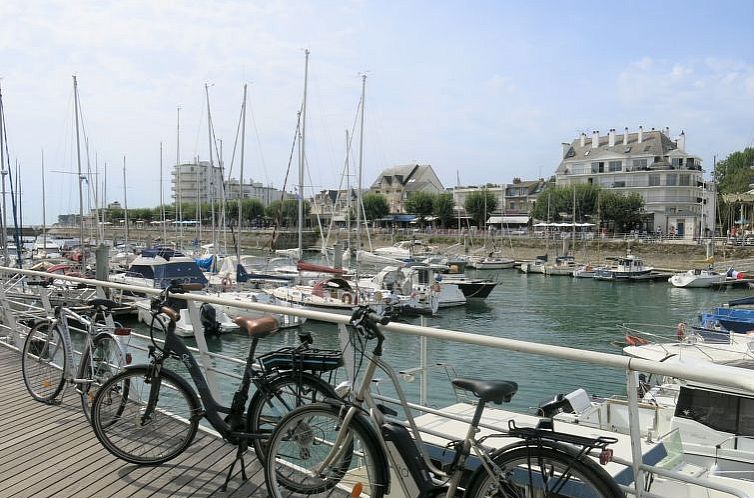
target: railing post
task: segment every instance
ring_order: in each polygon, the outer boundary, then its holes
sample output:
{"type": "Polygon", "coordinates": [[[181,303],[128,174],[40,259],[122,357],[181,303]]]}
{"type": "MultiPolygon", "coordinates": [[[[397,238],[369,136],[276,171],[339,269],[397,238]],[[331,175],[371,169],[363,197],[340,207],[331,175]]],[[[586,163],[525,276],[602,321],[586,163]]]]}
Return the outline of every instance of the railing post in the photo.
{"type": "Polygon", "coordinates": [[[220,393],[214,371],[210,368],[212,360],[210,356],[203,328],[201,325],[201,318],[198,307],[196,302],[192,300],[186,300],[190,319],[192,325],[197,346],[200,352],[201,360],[200,366],[202,369],[208,385],[213,397],[219,400],[220,393]]]}
{"type": "Polygon", "coordinates": [[[642,459],[641,440],[642,437],[639,418],[638,403],[638,391],[637,374],[632,370],[626,370],[629,419],[629,432],[631,441],[632,457],[632,464],[634,479],[634,487],[637,498],[641,498],[643,494],[644,480],[644,472],[641,468],[642,459]]]}
{"type": "Polygon", "coordinates": [[[6,291],[5,286],[0,286],[0,302],[2,306],[5,318],[5,323],[10,332],[9,336],[13,346],[19,349],[22,347],[18,330],[18,328],[12,308],[7,300],[6,291]]]}
{"type": "MultiPolygon", "coordinates": [[[[427,337],[423,336],[420,339],[420,362],[421,374],[420,397],[420,404],[424,406],[428,406],[427,394],[428,392],[428,378],[429,374],[427,362],[427,337]]],[[[421,318],[421,326],[426,326],[426,316],[422,315],[421,318]]]]}

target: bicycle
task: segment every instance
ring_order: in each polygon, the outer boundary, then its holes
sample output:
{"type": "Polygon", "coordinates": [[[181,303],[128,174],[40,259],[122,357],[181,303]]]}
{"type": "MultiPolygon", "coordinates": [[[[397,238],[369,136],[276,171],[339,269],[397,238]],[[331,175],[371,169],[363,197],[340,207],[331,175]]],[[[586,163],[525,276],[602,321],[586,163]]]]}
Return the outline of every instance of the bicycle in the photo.
{"type": "Polygon", "coordinates": [[[277,331],[278,321],[270,315],[255,319],[240,316],[233,321],[252,338],[241,382],[233,397],[230,407],[223,406],[214,398],[195,358],[174,330],[181,315],[173,307],[177,299],[170,296],[199,288],[196,284],[177,284],[173,283],[152,303],[153,317],[150,333],[152,344],[148,348],[150,363],[130,366],[107,382],[95,396],[91,410],[93,428],[98,439],[108,451],[120,459],[140,465],[156,465],[177,457],[190,446],[196,434],[200,419],[204,418],[227,441],[238,446],[236,458],[230,468],[223,487],[227,486],[236,463],[240,461],[242,479],[247,480],[243,456],[251,441],[258,458],[264,459],[265,442],[276,422],[286,413],[302,403],[337,397],[334,388],[317,374],[338,368],[343,362],[340,352],[310,350],[308,339],[296,349],[286,348],[261,356],[257,365],[255,354],[258,341],[277,331]],[[181,375],[163,366],[168,357],[179,360],[196,386],[196,391],[181,375]],[[155,324],[163,324],[158,315],[166,316],[165,343],[159,348],[154,338],[155,324]],[[245,410],[251,384],[257,389],[245,410]]]}
{"type": "Polygon", "coordinates": [[[388,321],[365,306],[355,310],[351,320],[351,344],[368,361],[361,381],[348,400],[336,400],[304,406],[290,412],[278,424],[268,442],[268,452],[264,471],[270,497],[311,496],[320,493],[357,497],[381,498],[390,493],[400,493],[411,498],[441,496],[452,498],[463,485],[467,497],[497,496],[522,498],[527,497],[581,496],[615,498],[623,495],[615,480],[589,456],[593,450],[599,450],[601,464],[610,461],[613,452],[607,447],[618,439],[608,437],[588,438],[553,431],[552,419],[542,419],[538,427],[518,427],[511,421],[507,432],[476,438],[485,404],[508,402],[519,388],[515,382],[458,378],[451,381],[455,387],[473,393],[479,400],[464,440],[452,441],[443,451],[453,457],[442,465],[433,461],[428,454],[394,370],[381,359],[384,336],[377,324],[384,324],[388,321]],[[369,392],[376,368],[381,369],[393,383],[406,415],[410,431],[404,426],[386,419],[386,415],[395,416],[396,412],[375,403],[369,392]],[[486,439],[503,437],[519,439],[499,449],[484,446],[486,439]],[[366,342],[375,339],[376,343],[371,356],[367,355],[366,342]],[[472,463],[478,463],[475,470],[466,470],[472,463]]]}
{"type": "Polygon", "coordinates": [[[94,299],[87,302],[89,318],[84,311],[78,313],[69,307],[59,306],[55,308],[53,318],[40,321],[33,325],[26,336],[22,350],[22,374],[25,385],[31,396],[38,401],[50,404],[60,404],[66,383],[74,385],[81,398],[83,410],[88,420],[90,404],[97,389],[130,362],[130,356],[125,345],[131,329],[124,328],[112,321],[111,310],[119,306],[116,302],[105,299],[94,299]],[[78,365],[74,372],[74,344],[71,334],[71,330],[84,332],[85,340],[78,365]]]}

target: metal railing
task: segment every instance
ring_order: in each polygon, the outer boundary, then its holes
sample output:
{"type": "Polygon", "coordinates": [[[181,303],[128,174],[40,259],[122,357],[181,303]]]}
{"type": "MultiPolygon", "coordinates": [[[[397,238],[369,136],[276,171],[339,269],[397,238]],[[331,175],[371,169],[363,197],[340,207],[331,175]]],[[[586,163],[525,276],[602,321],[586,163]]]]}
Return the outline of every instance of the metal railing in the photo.
{"type": "MultiPolygon", "coordinates": [[[[642,438],[639,426],[639,407],[637,373],[642,372],[720,385],[754,394],[754,376],[741,375],[740,369],[724,365],[700,364],[691,369],[650,360],[613,354],[498,337],[485,336],[454,330],[450,330],[393,322],[383,327],[389,332],[416,336],[422,338],[488,347],[593,364],[624,371],[627,379],[628,407],[632,460],[619,462],[632,467],[635,478],[633,488],[622,487],[626,492],[641,497],[657,496],[643,490],[644,473],[648,472],[684,482],[689,482],[743,498],[750,496],[732,487],[705,479],[695,478],[691,480],[682,474],[642,463],[642,438]]],[[[204,302],[266,312],[293,315],[337,324],[341,330],[350,321],[348,316],[250,302],[246,303],[207,295],[189,293],[172,296],[187,301],[188,308],[195,331],[195,335],[202,366],[214,395],[218,393],[215,374],[236,376],[211,366],[210,358],[220,358],[243,365],[243,361],[210,352],[205,339],[199,315],[199,305],[204,302]]],[[[98,295],[106,289],[114,289],[154,296],[159,295],[161,289],[155,289],[68,276],[54,275],[55,279],[96,286],[98,295]]],[[[51,274],[37,271],[0,267],[0,275],[7,281],[19,276],[51,278],[51,274]]],[[[4,323],[10,341],[0,343],[17,347],[20,343],[19,325],[13,331],[11,325],[4,323]]],[[[420,405],[412,404],[410,408],[429,413],[437,414],[469,423],[468,419],[454,416],[420,405]]],[[[409,373],[426,376],[428,369],[426,353],[422,352],[420,357],[421,365],[409,373]]],[[[4,299],[9,289],[7,285],[0,287],[0,299],[4,299]]],[[[506,430],[500,427],[487,426],[494,430],[506,430]]],[[[426,401],[426,393],[421,393],[422,401],[426,401]]],[[[7,310],[4,319],[9,318],[7,310]]]]}

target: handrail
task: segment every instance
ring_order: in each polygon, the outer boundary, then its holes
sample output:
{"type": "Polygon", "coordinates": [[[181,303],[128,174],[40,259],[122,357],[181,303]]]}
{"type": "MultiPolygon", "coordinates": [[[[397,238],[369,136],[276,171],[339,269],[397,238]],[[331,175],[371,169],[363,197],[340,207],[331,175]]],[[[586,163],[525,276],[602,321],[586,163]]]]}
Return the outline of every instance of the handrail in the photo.
{"type": "MultiPolygon", "coordinates": [[[[739,375],[740,369],[731,366],[695,363],[693,370],[682,364],[672,364],[620,355],[497,337],[484,336],[465,332],[399,323],[390,323],[382,327],[385,331],[422,337],[495,348],[594,364],[625,371],[627,375],[628,389],[629,420],[633,462],[627,462],[633,467],[635,480],[633,489],[625,489],[636,496],[651,496],[642,490],[643,472],[647,471],[684,481],[675,473],[641,464],[641,435],[639,429],[638,403],[635,372],[644,372],[708,383],[717,384],[744,391],[754,393],[754,378],[739,375]]],[[[286,314],[339,324],[349,324],[349,317],[341,315],[252,302],[244,302],[207,295],[186,293],[173,295],[174,298],[187,300],[191,313],[197,313],[196,303],[204,302],[266,312],[286,314]]],[[[105,288],[121,290],[156,296],[160,294],[161,290],[144,287],[62,275],[52,275],[48,273],[0,266],[0,273],[6,273],[57,279],[105,288]]],[[[209,358],[212,354],[207,349],[198,320],[193,320],[201,358],[209,358]]],[[[209,362],[203,362],[208,374],[215,372],[227,375],[224,371],[210,367],[209,362]]],[[[738,492],[725,491],[740,496],[747,496],[738,492]]],[[[208,375],[208,381],[213,389],[212,378],[208,375]]],[[[720,490],[724,486],[709,486],[720,490]]]]}

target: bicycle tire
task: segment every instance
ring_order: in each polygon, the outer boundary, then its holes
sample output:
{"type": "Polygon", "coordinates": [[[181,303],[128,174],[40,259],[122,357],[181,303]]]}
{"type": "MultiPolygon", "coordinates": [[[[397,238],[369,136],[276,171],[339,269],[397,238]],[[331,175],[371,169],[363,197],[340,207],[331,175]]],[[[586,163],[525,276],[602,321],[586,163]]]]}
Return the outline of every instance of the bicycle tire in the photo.
{"type": "Polygon", "coordinates": [[[625,496],[611,476],[587,456],[579,458],[560,446],[519,446],[503,451],[492,459],[504,477],[503,482],[496,476],[492,476],[481,466],[471,477],[468,493],[464,496],[471,498],[496,497],[507,498],[519,498],[537,495],[544,498],[567,496],[571,498],[589,497],[598,498],[617,498],[625,496]]]}
{"type": "Polygon", "coordinates": [[[109,380],[97,392],[91,406],[92,424],[97,438],[110,453],[125,461],[141,465],[156,465],[177,457],[190,446],[197,432],[201,410],[198,398],[187,382],[171,371],[162,367],[159,377],[146,378],[151,367],[144,365],[128,368],[109,380]],[[153,386],[159,389],[156,405],[149,414],[146,413],[150,392],[153,386]]]}
{"type": "Polygon", "coordinates": [[[389,484],[389,465],[378,438],[364,414],[358,414],[351,419],[347,428],[342,428],[344,410],[339,406],[322,403],[316,403],[297,408],[287,414],[277,425],[268,442],[268,453],[264,467],[269,496],[274,498],[291,497],[311,497],[320,493],[331,495],[337,486],[345,495],[374,498],[382,498],[389,484]],[[318,469],[334,447],[335,439],[342,430],[348,430],[347,434],[332,465],[315,475],[312,469],[318,469]]]}
{"type": "Polygon", "coordinates": [[[93,339],[91,350],[88,345],[83,355],[79,371],[79,378],[90,380],[90,382],[84,382],[77,385],[81,400],[82,407],[87,420],[91,422],[91,404],[97,391],[105,382],[119,373],[125,365],[125,359],[119,344],[115,338],[109,333],[100,333],[93,339]]]}
{"type": "Polygon", "coordinates": [[[28,391],[35,400],[47,403],[52,403],[64,388],[68,367],[68,353],[65,342],[58,326],[48,322],[40,322],[33,326],[29,331],[23,345],[21,362],[23,380],[28,391]]]}
{"type": "Polygon", "coordinates": [[[257,435],[266,434],[268,437],[258,437],[253,439],[254,450],[258,459],[263,462],[266,455],[267,439],[274,429],[275,425],[285,415],[293,409],[306,404],[320,402],[328,398],[337,399],[337,395],[333,387],[318,376],[304,372],[289,371],[280,373],[269,379],[263,378],[257,382],[257,390],[252,397],[247,414],[247,432],[257,435]]]}

